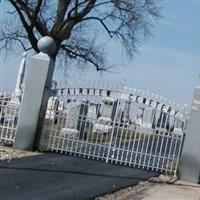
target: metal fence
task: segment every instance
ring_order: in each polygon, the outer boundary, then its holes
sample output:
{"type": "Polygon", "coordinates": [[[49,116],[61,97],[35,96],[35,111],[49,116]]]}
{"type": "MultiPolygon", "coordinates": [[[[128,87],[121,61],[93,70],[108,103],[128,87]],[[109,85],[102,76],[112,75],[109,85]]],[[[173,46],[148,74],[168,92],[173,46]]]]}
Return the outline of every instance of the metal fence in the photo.
{"type": "Polygon", "coordinates": [[[20,97],[14,97],[13,95],[6,93],[1,93],[0,96],[0,143],[2,143],[8,145],[12,145],[14,141],[15,137],[15,133],[17,124],[19,109],[20,105],[16,100],[20,97]]]}
{"type": "Polygon", "coordinates": [[[176,175],[179,160],[181,153],[182,146],[184,138],[184,130],[186,123],[186,116],[180,106],[174,104],[167,100],[162,100],[154,95],[149,94],[136,90],[130,89],[119,90],[112,88],[90,85],[89,87],[72,87],[60,89],[56,97],[50,97],[46,117],[46,126],[50,135],[49,146],[51,150],[72,155],[85,157],[128,166],[142,168],[150,170],[163,171],[176,175]]]}

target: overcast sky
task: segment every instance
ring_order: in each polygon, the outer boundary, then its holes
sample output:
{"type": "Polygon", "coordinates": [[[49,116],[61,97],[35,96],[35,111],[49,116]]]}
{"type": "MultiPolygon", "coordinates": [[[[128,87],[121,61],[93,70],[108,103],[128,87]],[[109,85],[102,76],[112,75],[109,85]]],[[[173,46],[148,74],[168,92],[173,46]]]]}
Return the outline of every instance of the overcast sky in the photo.
{"type": "MultiPolygon", "coordinates": [[[[128,61],[124,55],[120,45],[114,41],[106,42],[109,61],[116,67],[112,69],[112,73],[107,73],[101,74],[91,70],[83,72],[77,69],[68,71],[63,74],[62,71],[56,73],[55,78],[63,87],[66,83],[63,78],[68,81],[73,80],[98,79],[120,82],[125,80],[128,85],[151,92],[172,100],[180,104],[191,104],[193,89],[195,85],[200,84],[199,76],[200,70],[200,0],[160,0],[158,5],[162,7],[161,13],[163,17],[161,18],[152,31],[153,36],[147,41],[139,47],[139,51],[134,57],[133,61],[128,61]]],[[[21,52],[16,54],[8,55],[8,59],[6,61],[1,53],[0,66],[1,64],[0,79],[0,90],[7,91],[12,91],[14,88],[18,69],[21,57],[21,52]]],[[[1,21],[3,17],[2,13],[7,9],[1,5],[1,21]]]]}

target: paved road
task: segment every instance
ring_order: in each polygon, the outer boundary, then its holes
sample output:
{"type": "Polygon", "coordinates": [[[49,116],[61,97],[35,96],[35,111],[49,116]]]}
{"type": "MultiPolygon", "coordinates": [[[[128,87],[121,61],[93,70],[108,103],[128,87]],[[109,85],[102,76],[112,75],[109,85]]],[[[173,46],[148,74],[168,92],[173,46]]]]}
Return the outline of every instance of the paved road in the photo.
{"type": "Polygon", "coordinates": [[[0,161],[0,199],[3,200],[79,200],[90,199],[98,195],[114,191],[124,187],[137,184],[139,181],[144,180],[150,177],[158,175],[157,173],[148,171],[109,164],[103,162],[85,159],[77,157],[71,157],[64,155],[50,153],[46,154],[29,157],[14,159],[10,162],[0,161]]]}

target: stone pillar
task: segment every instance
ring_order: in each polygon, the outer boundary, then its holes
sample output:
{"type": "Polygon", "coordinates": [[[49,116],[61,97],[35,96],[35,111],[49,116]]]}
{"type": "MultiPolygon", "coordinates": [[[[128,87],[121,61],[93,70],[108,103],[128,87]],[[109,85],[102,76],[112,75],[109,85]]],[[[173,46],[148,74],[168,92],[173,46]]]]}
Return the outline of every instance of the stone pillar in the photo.
{"type": "Polygon", "coordinates": [[[198,183],[199,178],[200,174],[200,86],[199,86],[195,88],[194,93],[192,104],[192,107],[189,120],[188,119],[188,124],[186,132],[185,141],[183,147],[182,158],[180,168],[180,176],[181,180],[188,181],[194,183],[198,183]]]}
{"type": "Polygon", "coordinates": [[[32,150],[35,140],[39,137],[38,135],[41,130],[39,130],[41,127],[41,122],[43,122],[45,115],[48,100],[51,88],[51,82],[54,69],[55,63],[51,56],[55,50],[56,46],[54,40],[46,35],[38,41],[38,46],[40,53],[33,56],[30,63],[27,73],[21,107],[19,115],[18,123],[16,132],[16,136],[14,146],[14,148],[22,150],[32,150]]]}

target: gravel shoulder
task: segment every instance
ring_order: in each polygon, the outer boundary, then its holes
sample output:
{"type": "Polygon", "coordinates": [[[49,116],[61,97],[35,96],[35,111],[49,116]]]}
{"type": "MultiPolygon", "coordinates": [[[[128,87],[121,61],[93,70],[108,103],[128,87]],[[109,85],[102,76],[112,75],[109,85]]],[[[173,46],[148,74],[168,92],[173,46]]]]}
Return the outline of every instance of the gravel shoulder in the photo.
{"type": "Polygon", "coordinates": [[[18,158],[22,157],[33,156],[41,154],[42,153],[36,152],[26,151],[16,150],[11,147],[1,146],[0,144],[0,160],[7,160],[8,162],[14,158],[18,158]]]}

